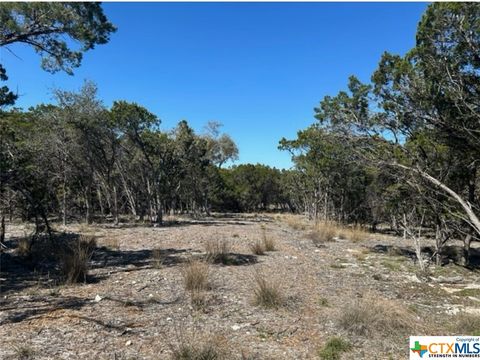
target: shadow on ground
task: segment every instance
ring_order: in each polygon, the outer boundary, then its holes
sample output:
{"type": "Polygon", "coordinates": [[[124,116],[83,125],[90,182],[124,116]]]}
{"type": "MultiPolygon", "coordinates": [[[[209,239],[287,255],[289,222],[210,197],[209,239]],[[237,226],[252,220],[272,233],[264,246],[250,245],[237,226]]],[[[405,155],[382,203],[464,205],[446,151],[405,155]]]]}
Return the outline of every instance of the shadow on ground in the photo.
{"type": "MultiPolygon", "coordinates": [[[[417,257],[413,248],[407,247],[401,247],[390,245],[377,244],[371,248],[372,252],[396,256],[404,256],[416,262],[417,257]]],[[[462,267],[463,253],[463,249],[461,246],[453,245],[445,246],[441,253],[444,264],[453,263],[462,267]]],[[[468,268],[473,270],[480,269],[480,250],[473,247],[470,251],[469,264],[468,268]]],[[[422,252],[429,257],[434,256],[435,250],[433,247],[427,246],[422,248],[422,252]]]]}
{"type": "MultiPolygon", "coordinates": [[[[11,238],[6,242],[10,250],[0,253],[0,293],[5,294],[21,291],[29,288],[48,289],[53,288],[64,282],[64,275],[62,271],[62,255],[80,239],[81,235],[76,233],[55,233],[52,239],[45,235],[38,237],[33,244],[28,255],[23,255],[18,252],[20,243],[30,240],[26,237],[11,238]]],[[[155,267],[169,267],[181,264],[196,256],[203,260],[205,256],[190,249],[179,249],[171,248],[155,250],[148,249],[132,250],[123,250],[110,248],[102,246],[94,249],[90,262],[90,270],[96,270],[101,269],[106,271],[91,271],[86,278],[88,283],[96,283],[102,281],[112,274],[117,273],[143,270],[155,267]]],[[[258,261],[256,256],[247,254],[229,253],[227,262],[223,262],[223,265],[237,266],[254,264],[258,261]]]]}

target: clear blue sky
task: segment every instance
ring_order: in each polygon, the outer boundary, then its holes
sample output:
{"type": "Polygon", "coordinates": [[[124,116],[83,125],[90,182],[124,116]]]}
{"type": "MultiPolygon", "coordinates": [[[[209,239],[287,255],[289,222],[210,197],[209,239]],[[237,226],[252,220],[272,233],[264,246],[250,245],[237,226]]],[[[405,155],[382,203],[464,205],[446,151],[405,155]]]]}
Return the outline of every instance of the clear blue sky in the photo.
{"type": "Polygon", "coordinates": [[[281,137],[294,138],[297,131],[313,123],[313,109],[324,95],[333,95],[345,87],[349,75],[354,74],[366,82],[375,68],[382,52],[404,53],[414,45],[416,26],[427,5],[423,3],[104,3],[105,13],[118,28],[109,43],[86,53],[82,64],[73,77],[59,73],[52,75],[41,70],[39,57],[30,49],[20,46],[11,47],[21,60],[1,48],[0,62],[4,64],[10,78],[8,85],[22,95],[16,105],[26,108],[41,102],[51,102],[51,88],[59,88],[71,90],[78,89],[86,78],[98,83],[100,96],[108,107],[115,100],[122,99],[139,103],[162,118],[162,128],[166,130],[174,127],[179,120],[185,119],[199,132],[207,121],[214,120],[224,123],[223,130],[233,137],[240,149],[240,162],[262,163],[286,169],[292,165],[288,154],[276,149],[281,137]]]}

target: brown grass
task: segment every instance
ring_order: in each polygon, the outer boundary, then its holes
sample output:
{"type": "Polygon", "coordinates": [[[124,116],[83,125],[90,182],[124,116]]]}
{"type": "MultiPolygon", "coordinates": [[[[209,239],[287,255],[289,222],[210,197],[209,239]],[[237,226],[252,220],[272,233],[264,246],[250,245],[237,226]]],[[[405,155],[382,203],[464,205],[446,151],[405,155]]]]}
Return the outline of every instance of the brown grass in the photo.
{"type": "Polygon", "coordinates": [[[107,249],[115,251],[117,251],[120,249],[120,245],[118,239],[116,238],[108,238],[104,240],[104,245],[107,249]]]}
{"type": "Polygon", "coordinates": [[[200,340],[190,337],[186,339],[182,338],[177,345],[171,346],[172,350],[171,360],[225,360],[230,359],[228,351],[229,346],[225,338],[216,336],[218,337],[212,337],[205,340],[200,340]]]}
{"type": "Polygon", "coordinates": [[[259,239],[252,244],[251,243],[250,248],[253,254],[258,255],[264,255],[266,250],[264,244],[259,239]]]}
{"type": "Polygon", "coordinates": [[[228,240],[224,239],[219,240],[217,239],[210,239],[205,243],[206,259],[207,261],[213,263],[218,263],[227,264],[230,262],[231,244],[228,240]]]}
{"type": "Polygon", "coordinates": [[[160,269],[163,265],[164,257],[160,248],[154,248],[152,251],[153,262],[153,266],[158,269],[160,269]]]}
{"type": "Polygon", "coordinates": [[[283,216],[279,218],[282,220],[293,229],[296,230],[305,230],[307,227],[305,220],[302,216],[298,215],[283,215],[283,216]]]}
{"type": "Polygon", "coordinates": [[[207,295],[205,291],[201,290],[194,290],[190,291],[190,303],[193,309],[197,311],[205,310],[207,306],[208,301],[207,300],[207,295]]]}
{"type": "Polygon", "coordinates": [[[272,280],[268,280],[261,274],[257,273],[254,278],[255,282],[254,297],[254,301],[256,305],[261,306],[265,308],[279,308],[285,304],[285,299],[283,295],[280,290],[278,282],[272,280]]]}
{"type": "Polygon", "coordinates": [[[182,270],[183,278],[184,282],[184,286],[187,291],[203,291],[208,290],[209,286],[209,280],[208,282],[209,272],[209,268],[208,263],[196,260],[194,260],[185,264],[182,270]]]}
{"type": "Polygon", "coordinates": [[[60,253],[60,260],[64,277],[67,284],[71,284],[81,282],[86,282],[89,268],[89,262],[96,246],[96,241],[94,237],[89,237],[81,235],[79,239],[75,240],[74,243],[60,253]]]}
{"type": "Polygon", "coordinates": [[[266,229],[263,225],[262,227],[262,234],[263,246],[266,252],[267,251],[274,251],[276,250],[275,241],[273,238],[267,235],[266,229]]]}
{"type": "Polygon", "coordinates": [[[340,229],[336,223],[327,221],[328,222],[319,222],[314,226],[312,231],[307,235],[317,247],[327,242],[331,242],[335,240],[335,238],[338,234],[340,229]]]}
{"type": "Polygon", "coordinates": [[[386,299],[380,299],[368,296],[368,297],[347,303],[342,310],[338,322],[339,326],[352,334],[370,337],[377,335],[384,337],[404,335],[410,334],[414,332],[414,328],[418,322],[414,314],[400,304],[386,299]]]}
{"type": "Polygon", "coordinates": [[[30,346],[22,344],[23,345],[14,345],[13,348],[14,352],[14,356],[9,359],[22,360],[33,360],[35,357],[36,353],[30,346]]]}
{"type": "Polygon", "coordinates": [[[20,256],[23,257],[27,257],[30,255],[31,251],[31,239],[28,237],[27,236],[20,238],[18,241],[18,245],[16,249],[16,253],[20,256]]]}
{"type": "Polygon", "coordinates": [[[344,229],[346,238],[353,242],[359,242],[367,240],[369,235],[368,231],[363,227],[359,225],[354,225],[354,226],[345,230],[344,229]]]}

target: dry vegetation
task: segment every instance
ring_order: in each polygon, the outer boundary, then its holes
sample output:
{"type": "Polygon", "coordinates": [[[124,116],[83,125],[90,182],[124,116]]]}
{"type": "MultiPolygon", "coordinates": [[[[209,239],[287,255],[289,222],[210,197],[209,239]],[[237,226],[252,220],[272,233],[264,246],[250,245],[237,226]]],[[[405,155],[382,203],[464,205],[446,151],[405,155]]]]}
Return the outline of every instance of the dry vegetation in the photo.
{"type": "Polygon", "coordinates": [[[255,242],[250,245],[251,252],[256,255],[265,255],[265,251],[266,251],[264,243],[260,240],[256,240],[255,242]]]}
{"type": "Polygon", "coordinates": [[[208,279],[209,273],[209,267],[207,263],[200,261],[193,260],[187,263],[184,267],[182,272],[183,276],[185,289],[188,291],[203,291],[208,289],[209,285],[208,279]]]}
{"type": "Polygon", "coordinates": [[[207,261],[214,263],[229,264],[231,257],[230,259],[231,248],[231,244],[228,240],[224,239],[209,239],[206,243],[205,247],[206,257],[207,261]]]}
{"type": "Polygon", "coordinates": [[[412,334],[480,334],[480,292],[476,284],[477,273],[453,265],[431,268],[432,280],[425,284],[421,282],[408,240],[370,234],[359,228],[346,228],[333,223],[310,224],[302,217],[280,215],[273,217],[243,215],[236,218],[212,218],[205,222],[174,219],[171,226],[163,228],[129,226],[113,228],[100,225],[80,227],[86,235],[76,238],[70,235],[79,232],[79,226],[72,226],[64,237],[66,248],[38,240],[25,256],[22,252],[24,228],[13,229],[12,238],[18,238],[17,247],[2,255],[2,312],[0,316],[0,358],[11,359],[204,359],[319,359],[324,360],[369,359],[373,347],[380,349],[387,359],[405,359],[408,355],[408,336],[412,334]],[[41,250],[48,248],[54,255],[37,263],[32,262],[41,250]],[[446,284],[433,280],[462,275],[461,283],[446,284]],[[49,267],[52,259],[58,259],[59,268],[49,267]],[[181,327],[183,333],[196,336],[177,336],[181,327]]]}
{"type": "Polygon", "coordinates": [[[60,260],[64,277],[67,284],[71,284],[79,282],[86,282],[88,273],[90,260],[93,254],[93,252],[96,246],[96,241],[94,237],[81,236],[78,240],[74,241],[71,245],[62,251],[60,255],[60,260]]]}
{"type": "Polygon", "coordinates": [[[254,303],[265,308],[278,308],[285,304],[285,299],[280,289],[279,285],[277,281],[271,279],[267,279],[263,274],[257,273],[255,276],[254,303]]]}
{"type": "Polygon", "coordinates": [[[341,328],[354,335],[373,337],[389,337],[401,335],[407,336],[415,332],[416,319],[415,315],[399,303],[389,300],[376,298],[369,295],[367,297],[348,302],[342,307],[338,321],[338,323],[341,328]]]}

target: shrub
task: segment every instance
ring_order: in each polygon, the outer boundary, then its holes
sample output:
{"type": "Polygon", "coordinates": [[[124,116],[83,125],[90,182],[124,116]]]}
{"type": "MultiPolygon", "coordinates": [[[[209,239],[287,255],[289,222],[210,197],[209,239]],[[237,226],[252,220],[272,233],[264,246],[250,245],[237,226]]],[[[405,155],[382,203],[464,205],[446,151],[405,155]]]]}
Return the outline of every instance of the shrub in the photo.
{"type": "Polygon", "coordinates": [[[260,274],[255,274],[255,280],[256,286],[254,292],[255,300],[255,304],[267,308],[278,308],[284,305],[285,300],[280,290],[278,283],[273,281],[269,281],[265,279],[265,277],[260,274]]]}
{"type": "Polygon", "coordinates": [[[350,343],[338,337],[334,337],[329,340],[319,352],[319,355],[322,360],[338,360],[341,358],[341,354],[350,350],[352,347],[350,343]]]}
{"type": "Polygon", "coordinates": [[[264,255],[265,253],[265,249],[264,244],[260,241],[258,240],[254,243],[250,245],[250,248],[253,254],[258,255],[264,255]]]}
{"type": "Polygon", "coordinates": [[[208,262],[215,263],[229,264],[230,262],[231,245],[229,241],[225,239],[220,240],[212,239],[206,242],[205,248],[206,254],[206,259],[208,262]]]}
{"type": "Polygon", "coordinates": [[[339,326],[353,334],[364,336],[372,336],[377,334],[385,337],[399,335],[407,335],[413,331],[413,327],[417,322],[414,314],[399,304],[389,300],[381,299],[375,299],[370,297],[347,303],[342,310],[339,320],[339,326]]]}
{"type": "Polygon", "coordinates": [[[81,236],[80,238],[76,240],[65,250],[61,254],[61,260],[63,273],[65,280],[65,282],[69,284],[81,282],[86,282],[89,266],[89,262],[96,246],[96,241],[94,237],[81,236]]]}
{"type": "Polygon", "coordinates": [[[201,291],[208,290],[209,284],[208,282],[209,268],[207,263],[200,261],[189,261],[183,268],[183,276],[185,289],[188,291],[201,291]]]}

